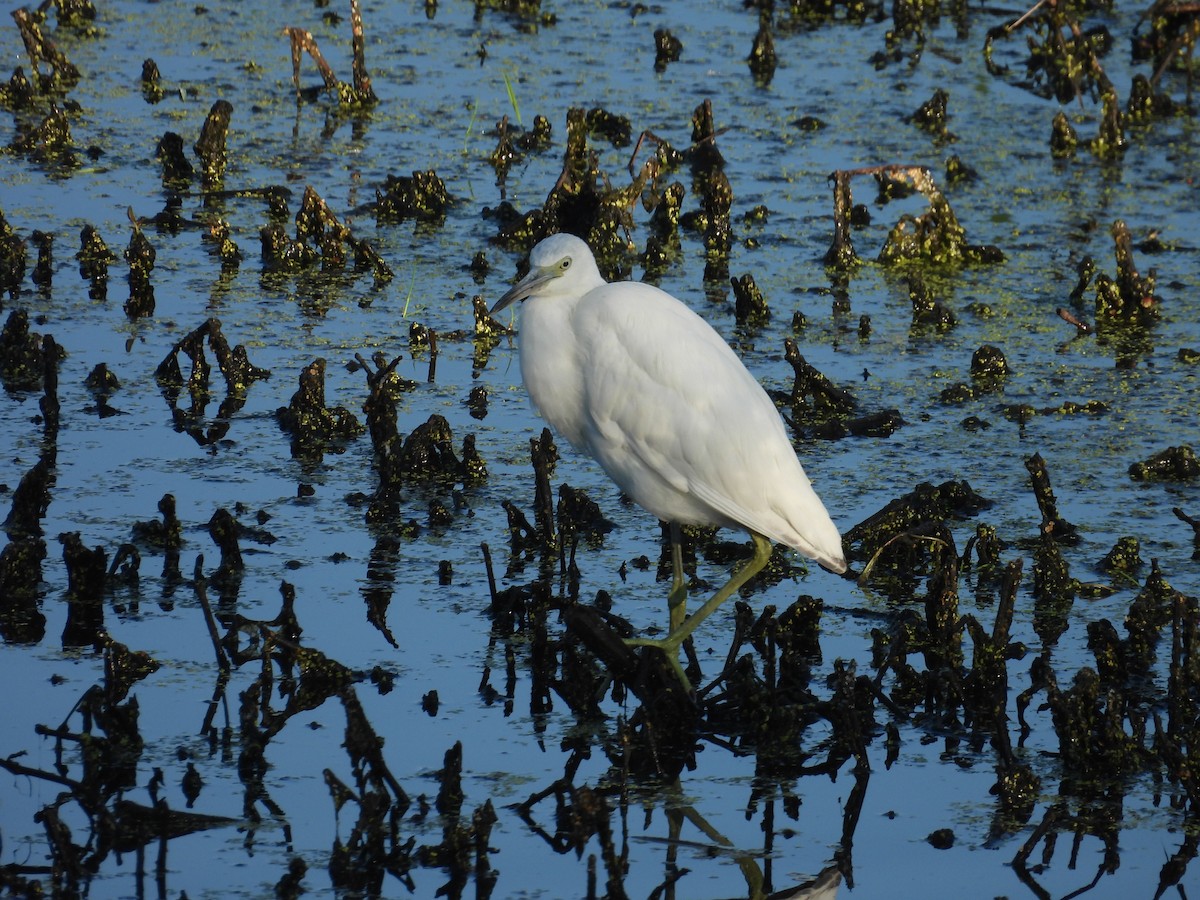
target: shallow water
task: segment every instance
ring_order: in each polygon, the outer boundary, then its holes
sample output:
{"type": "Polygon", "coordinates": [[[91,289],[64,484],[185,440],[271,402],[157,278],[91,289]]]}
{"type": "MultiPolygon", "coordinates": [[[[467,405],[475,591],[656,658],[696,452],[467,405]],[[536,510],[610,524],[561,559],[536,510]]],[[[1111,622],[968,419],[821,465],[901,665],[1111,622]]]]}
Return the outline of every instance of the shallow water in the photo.
{"type": "MultiPolygon", "coordinates": [[[[489,543],[501,585],[530,583],[536,564],[511,572],[504,499],[533,514],[528,442],[542,430],[520,387],[516,342],[502,341],[477,373],[472,358],[470,296],[495,300],[512,280],[520,256],[490,245],[497,226],[481,213],[506,199],[521,211],[541,204],[560,173],[567,108],[600,106],[684,148],[696,104],[711,98],[734,197],[730,275],[752,273],[774,311],[769,327],[739,334],[724,286],[703,284],[704,246],[682,231],[683,258],[659,280],[731,337],[766,387],[789,391],[793,374],[782,353],[795,309],[811,323],[796,339],[809,363],[858,396],[861,411],[897,408],[907,423],[891,437],[801,442],[802,460],[843,530],[921,482],[965,479],[994,505],[972,520],[950,523],[959,549],[985,521],[1027,562],[1012,634],[1035,652],[1008,665],[1011,716],[1037,650],[1030,551],[1041,520],[1023,461],[1036,452],[1046,459],[1062,516],[1079,527],[1081,542],[1062,551],[1080,581],[1105,581],[1096,564],[1122,535],[1135,535],[1175,589],[1194,597],[1200,589],[1190,530],[1170,510],[1200,515],[1200,481],[1136,483],[1126,468],[1170,446],[1197,443],[1197,368],[1177,359],[1180,348],[1200,348],[1195,121],[1181,116],[1135,132],[1121,163],[1049,159],[1053,103],[986,74],[980,50],[985,32],[1016,13],[972,9],[965,36],[948,19],[933,28],[920,63],[870,64],[891,22],[775,30],[780,66],[769,85],[757,87],[746,65],[758,18],[736,3],[699,13],[688,5],[562,4],[550,26],[463,3],[366,5],[367,62],[380,103],[368,116],[339,118],[329,98],[296,103],[284,24],[310,29],[339,77],[350,78],[348,10],[333,24],[314,5],[215,2],[200,6],[105,2],[91,37],[48,29],[85,77],[68,95],[83,108],[70,120],[78,168],[0,154],[0,208],[19,235],[55,233],[53,284],[3,299],[68,351],[59,371],[62,426],[47,512],[41,638],[0,646],[0,680],[11,692],[0,721],[0,755],[50,771],[55,747],[34,726],[81,728],[75,704],[105,673],[101,654],[62,645],[67,577],[56,535],[71,531],[111,555],[171,492],[184,528],[183,575],[219,560],[206,523],[222,507],[250,526],[261,510],[274,543],[241,542],[246,564],[235,608],[251,620],[277,614],[281,580],[294,584],[304,643],[354,671],[395,673],[390,693],[363,681],[355,689],[393,775],[410,797],[435,797],[445,752],[461,741],[465,817],[491,799],[498,817],[489,841],[498,897],[585,897],[595,838],[578,852],[552,847],[514,808],[565,775],[568,742],[593,729],[611,736],[624,709],[607,700],[604,723],[579,723],[563,703],[535,711],[527,640],[492,635],[481,543],[489,543]],[[227,218],[245,260],[226,274],[194,230],[146,233],[157,252],[154,317],[128,320],[124,262],[112,264],[106,301],[91,300],[74,258],[80,227],[92,223],[117,255],[129,240],[128,208],[150,217],[165,204],[154,148],[165,130],[178,131],[189,149],[214,100],[233,103],[226,188],[290,187],[292,213],[309,185],[394,269],[394,280],[262,273],[257,234],[268,218],[262,199],[183,197],[184,216],[227,218]],[[326,400],[361,415],[366,379],[346,364],[375,350],[406,356],[396,371],[417,383],[397,406],[401,433],[440,413],[459,442],[472,432],[490,473],[483,485],[415,486],[403,496],[402,518],[422,524],[418,537],[400,539],[387,621],[398,647],[366,618],[365,596],[380,585],[368,566],[379,536],[348,497],[376,489],[369,436],[318,462],[294,460],[274,417],[313,358],[327,359],[326,400]],[[902,276],[868,262],[849,279],[850,313],[834,313],[823,258],[833,232],[830,171],[885,163],[929,165],[973,243],[999,245],[1008,261],[944,273],[929,283],[959,321],[946,333],[914,326],[902,276]],[[211,315],[271,378],[252,384],[223,441],[206,447],[175,429],[153,372],[175,343],[211,315]],[[1140,238],[1157,229],[1173,251],[1134,260],[1157,271],[1164,316],[1131,355],[1058,319],[1085,253],[1114,275],[1110,224],[1119,218],[1140,238]],[[376,224],[366,205],[387,176],[434,168],[457,201],[443,224],[376,224]],[[528,127],[538,113],[553,123],[554,145],[512,167],[502,195],[488,161],[501,115],[528,127]],[[984,343],[1001,347],[1013,371],[1003,391],[957,406],[939,402],[941,389],[969,379],[971,354],[984,343]],[[949,90],[952,144],[940,145],[904,119],[939,87],[949,90]],[[1106,415],[1037,416],[1021,427],[1003,416],[1003,404],[1054,405],[1103,400],[1106,415]],[[121,379],[113,417],[97,417],[83,379],[102,361],[121,379]],[[655,74],[653,29],[666,26],[684,43],[681,59],[655,74]],[[137,78],[146,55],[158,61],[167,95],[151,106],[137,78]],[[432,379],[428,351],[409,352],[413,321],[443,333],[432,379]],[[981,174],[973,184],[943,185],[943,161],[953,152],[981,174]],[[490,394],[487,418],[472,418],[465,399],[477,383],[490,394]],[[431,497],[452,508],[451,525],[427,527],[431,497]],[[480,286],[466,268],[481,249],[493,268],[480,286]],[[511,699],[504,701],[506,646],[518,660],[511,699]],[[771,211],[765,224],[743,224],[741,216],[759,203],[771,211]],[[815,115],[828,127],[808,134],[791,123],[815,115]],[[972,414],[992,424],[974,433],[960,426],[972,414]],[[420,707],[431,689],[441,702],[434,716],[420,707]],[[479,691],[486,666],[499,700],[479,691]],[[869,340],[856,334],[861,314],[872,317],[869,340]]],[[[915,720],[899,722],[900,755],[889,767],[881,738],[869,744],[870,777],[775,779],[757,773],[755,758],[708,742],[677,785],[637,784],[611,820],[626,895],[647,896],[680,867],[677,897],[748,896],[755,866],[770,892],[815,878],[843,850],[843,810],[861,792],[848,897],[1038,895],[1010,865],[1062,788],[1057,739],[1036,697],[1020,758],[1041,777],[1043,795],[1025,828],[990,839],[996,761],[990,748],[915,720]],[[936,851],[925,837],[952,828],[954,848],[936,851]],[[687,812],[679,844],[669,842],[671,816],[687,812]]],[[[156,766],[170,807],[186,806],[180,783],[188,755],[206,782],[193,810],[236,821],[170,841],[158,874],[159,849],[105,856],[87,889],[90,896],[271,896],[293,857],[304,858],[309,896],[330,894],[330,848],[348,835],[355,813],[335,814],[323,770],[352,785],[341,705],[332,700],[294,717],[269,741],[264,786],[281,813],[247,821],[237,763],[238,698],[257,678],[254,664],[236,669],[222,687],[194,590],[159,578],[161,556],[144,549],[138,593],[115,586],[104,614],[107,634],[161,664],[134,687],[145,745],[128,798],[144,804],[156,766]],[[215,695],[217,728],[231,726],[232,751],[200,734],[215,695]]],[[[609,590],[618,612],[643,631],[664,623],[665,585],[626,561],[659,554],[659,524],[621,500],[596,466],[564,447],[554,480],[587,490],[618,529],[577,553],[581,599],[609,590]]],[[[1121,865],[1101,877],[1089,896],[1147,896],[1195,824],[1148,775],[1137,775],[1114,810],[1121,865]]],[[[885,592],[815,571],[750,598],[782,608],[804,592],[826,601],[816,692],[840,658],[871,674],[871,630],[896,613],[885,592]]],[[[7,774],[0,781],[1,866],[47,866],[46,830],[34,816],[59,796],[60,784],[7,774]]],[[[5,502],[40,453],[39,394],[4,393],[0,398],[0,497],[5,502]]],[[[1061,682],[1092,661],[1084,628],[1101,617],[1120,625],[1139,584],[1098,600],[1077,599],[1053,656],[1061,682]]],[[[1105,848],[1089,835],[1071,860],[1069,832],[1035,877],[1051,897],[1091,883],[1105,848]]],[[[874,223],[853,235],[860,257],[873,259],[898,211],[920,212],[918,201],[878,207],[865,178],[853,185],[874,223]]],[[[696,635],[707,675],[719,668],[733,610],[717,613],[696,635]]],[[[441,842],[444,821],[411,809],[400,829],[422,846],[441,842]]],[[[591,140],[602,170],[620,185],[631,150],[591,140]]],[[[1123,98],[1135,69],[1120,39],[1103,63],[1123,98]]],[[[604,784],[610,767],[597,747],[574,775],[575,786],[604,784]]],[[[413,866],[412,894],[431,897],[448,877],[438,866],[413,866]]],[[[1062,106],[1083,137],[1094,134],[1100,109],[1092,101],[1062,106]]],[[[88,820],[69,802],[59,812],[79,844],[90,834],[88,820]]],[[[15,28],[0,33],[10,64],[29,66],[15,28]]],[[[964,578],[962,610],[993,621],[964,578]]],[[[1018,71],[1023,38],[1013,37],[996,54],[1018,71]]],[[[553,799],[532,808],[537,825],[554,833],[553,799]]],[[[1127,37],[1135,10],[1097,18],[1127,37]]],[[[635,207],[634,244],[644,247],[646,215],[635,207]]],[[[1180,100],[1183,76],[1169,74],[1161,86],[1180,100]]],[[[826,736],[817,724],[803,738],[811,754],[826,736]]],[[[410,888],[388,875],[381,892],[398,897],[410,888]]],[[[723,568],[702,562],[701,577],[719,584],[723,568]]],[[[222,399],[216,367],[207,425],[222,399]]],[[[1194,862],[1181,883],[1200,890],[1194,862]]],[[[306,57],[302,83],[319,83],[306,57]]]]}

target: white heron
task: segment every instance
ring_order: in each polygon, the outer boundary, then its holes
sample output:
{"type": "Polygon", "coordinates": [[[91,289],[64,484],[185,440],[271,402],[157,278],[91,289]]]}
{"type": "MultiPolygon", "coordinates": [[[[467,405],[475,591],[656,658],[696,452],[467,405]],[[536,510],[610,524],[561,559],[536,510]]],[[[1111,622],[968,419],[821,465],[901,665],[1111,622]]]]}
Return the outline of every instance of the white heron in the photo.
{"type": "Polygon", "coordinates": [[[526,300],[519,322],[520,362],[524,384],[537,411],[571,446],[595,459],[626,495],[671,526],[673,582],[669,596],[670,630],[665,639],[633,639],[626,643],[660,648],[688,688],[677,651],[697,626],[768,563],[774,541],[792,547],[836,574],[847,570],[840,534],[802,468],[773,402],[722,337],[689,307],[659,288],[638,282],[606,283],[586,242],[563,232],[542,240],[531,250],[529,272],[495,303],[492,314],[519,300],[526,300]],[[746,529],[755,552],[706,603],[688,618],[679,525],[715,525],[746,529]]]}

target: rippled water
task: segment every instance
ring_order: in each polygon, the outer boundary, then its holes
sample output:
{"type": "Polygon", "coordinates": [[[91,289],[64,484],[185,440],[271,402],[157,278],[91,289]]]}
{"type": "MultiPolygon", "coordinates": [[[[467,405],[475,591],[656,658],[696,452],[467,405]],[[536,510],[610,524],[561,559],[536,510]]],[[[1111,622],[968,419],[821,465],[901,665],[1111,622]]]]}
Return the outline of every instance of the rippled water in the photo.
{"type": "MultiPolygon", "coordinates": [[[[986,521],[1027,564],[1012,634],[1036,652],[1030,550],[1041,520],[1023,461],[1036,452],[1046,459],[1062,515],[1079,527],[1081,541],[1063,552],[1080,581],[1105,581],[1097,562],[1128,533],[1179,592],[1200,591],[1191,533],[1171,508],[1200,516],[1200,481],[1134,483],[1126,468],[1170,446],[1197,443],[1196,371],[1177,352],[1200,347],[1195,121],[1180,116],[1134,132],[1121,162],[1053,161],[1047,150],[1055,104],[1018,88],[1023,38],[1013,37],[997,51],[1016,72],[1007,81],[987,74],[981,50],[986,30],[1018,14],[987,8],[930,26],[923,54],[876,67],[890,18],[868,24],[776,27],[779,67],[769,85],[756,85],[746,64],[758,16],[734,3],[698,12],[687,4],[543,4],[553,24],[466,4],[366,4],[367,62],[380,103],[366,116],[340,115],[329,97],[296,103],[285,25],[311,30],[339,78],[350,76],[349,10],[306,3],[103,4],[93,34],[47,29],[84,76],[68,95],[77,166],[0,154],[0,208],[20,237],[38,229],[55,234],[52,285],[38,288],[28,275],[2,310],[23,310],[67,351],[59,371],[62,424],[44,529],[43,636],[0,646],[0,676],[10,692],[0,722],[0,755],[51,772],[56,746],[34,726],[81,730],[76,704],[105,674],[102,654],[64,645],[66,570],[56,535],[73,531],[111,556],[171,492],[183,527],[182,574],[213,570],[219,557],[206,525],[220,507],[270,532],[273,543],[242,539],[245,570],[234,604],[243,617],[270,620],[279,611],[281,580],[294,585],[303,644],[355,671],[394,673],[390,693],[363,681],[354,691],[404,792],[434,800],[446,751],[461,741],[465,816],[491,799],[498,818],[489,840],[497,897],[585,897],[592,857],[603,894],[608,872],[595,837],[579,852],[553,846],[554,800],[542,800],[526,822],[515,808],[565,775],[570,744],[634,711],[606,701],[604,723],[578,723],[563,703],[535,711],[527,642],[492,635],[482,543],[490,545],[501,587],[530,582],[535,565],[510,569],[504,499],[533,514],[528,441],[542,430],[521,389],[515,342],[504,341],[475,370],[470,296],[496,300],[513,278],[520,256],[491,245],[498,226],[484,212],[505,199],[522,211],[542,204],[560,172],[567,109],[602,107],[685,148],[694,107],[711,99],[734,196],[731,275],[752,273],[774,311],[768,327],[739,333],[725,285],[703,283],[704,251],[698,236],[683,232],[682,259],[659,280],[734,340],[752,371],[772,390],[792,387],[782,343],[797,309],[811,324],[795,336],[806,359],[872,411],[895,407],[907,424],[890,437],[801,442],[804,463],[843,530],[924,481],[966,480],[994,505],[973,520],[950,523],[959,547],[986,521]],[[74,261],[80,227],[91,223],[118,255],[130,240],[127,210],[153,217],[166,203],[154,147],[167,130],[191,145],[215,100],[233,103],[225,188],[290,187],[292,213],[309,185],[384,257],[396,277],[265,274],[257,237],[269,214],[261,198],[182,196],[182,215],[198,222],[225,217],[245,260],[225,273],[196,228],[144,231],[157,252],[154,316],[129,320],[124,262],[114,262],[106,300],[92,300],[74,261]],[[473,433],[490,474],[482,485],[415,486],[404,493],[400,518],[421,524],[419,535],[399,539],[387,622],[397,647],[368,618],[364,599],[380,585],[369,564],[380,535],[350,496],[376,489],[368,436],[317,462],[294,459],[274,417],[314,358],[327,359],[326,400],[361,415],[367,379],[347,364],[379,349],[415,384],[397,406],[402,434],[438,412],[460,440],[473,433]],[[831,170],[890,163],[929,165],[938,181],[952,152],[979,172],[978,181],[943,187],[971,242],[1000,246],[1008,261],[942,273],[928,282],[959,323],[947,332],[914,325],[902,275],[868,262],[848,280],[849,311],[834,313],[823,257],[832,236],[831,170]],[[179,339],[210,317],[272,377],[253,384],[220,443],[205,447],[174,427],[154,372],[179,339]],[[1137,240],[1158,229],[1169,252],[1134,259],[1157,270],[1164,317],[1131,352],[1059,320],[1084,254],[1113,275],[1112,222],[1125,219],[1137,240]],[[377,224],[366,206],[387,176],[435,169],[455,199],[444,224],[377,224]],[[527,127],[541,114],[553,125],[553,146],[514,165],[501,192],[488,159],[503,115],[527,127]],[[969,380],[971,353],[986,343],[1003,349],[1013,372],[1003,392],[956,406],[939,402],[941,389],[969,380]],[[949,90],[951,143],[939,143],[905,120],[938,86],[949,90]],[[1107,414],[1006,419],[1003,405],[1059,406],[1066,401],[1107,403],[1107,414]],[[99,417],[83,380],[102,362],[120,379],[112,417],[99,417]],[[665,25],[684,43],[681,59],[655,74],[653,31],[665,25]],[[159,63],[166,96],[147,104],[138,78],[146,56],[159,63]],[[437,358],[408,346],[414,321],[441,333],[437,358]],[[485,673],[503,696],[507,648],[518,660],[510,702],[479,690],[485,673]],[[489,391],[488,416],[474,419],[465,401],[476,384],[489,391]],[[428,525],[431,498],[451,507],[450,525],[428,525]],[[480,285],[467,268],[481,249],[493,267],[480,285]],[[741,221],[759,203],[770,209],[765,223],[741,221]],[[821,118],[824,130],[800,131],[800,116],[821,118]],[[858,337],[859,315],[871,316],[870,338],[858,337]],[[441,701],[433,715],[421,709],[431,690],[441,701]],[[972,414],[992,427],[963,429],[972,414]]],[[[676,897],[747,896],[757,867],[769,892],[810,880],[846,852],[843,811],[861,801],[844,897],[1038,895],[1010,865],[1061,790],[1057,739],[1036,698],[1020,756],[1041,777],[1043,794],[1024,828],[992,838],[994,753],[917,718],[899,722],[900,754],[889,767],[882,738],[869,745],[870,779],[758,776],[755,759],[708,742],[676,785],[637,784],[611,820],[624,892],[645,897],[682,867],[676,897]],[[926,835],[951,828],[954,848],[934,850],[926,835]],[[682,814],[681,844],[667,840],[682,814]]],[[[161,665],[133,687],[144,745],[127,798],[146,805],[155,768],[165,776],[160,796],[178,810],[188,760],[205,781],[193,810],[234,821],[134,853],[105,854],[87,889],[89,896],[270,896],[295,856],[306,861],[309,895],[328,894],[334,838],[347,840],[357,812],[335,813],[323,770],[352,785],[342,706],[333,700],[293,717],[268,743],[263,785],[278,813],[250,824],[238,769],[239,697],[260,674],[249,664],[221,682],[195,590],[159,577],[161,555],[144,549],[139,588],[113,587],[103,618],[109,636],[161,665]],[[201,734],[215,697],[215,727],[230,726],[231,750],[201,734]]],[[[628,561],[659,554],[659,524],[623,502],[595,465],[564,446],[554,481],[586,489],[618,529],[576,555],[583,600],[604,589],[639,630],[664,623],[665,585],[628,561]]],[[[1119,868],[1102,876],[1090,896],[1147,896],[1197,823],[1143,774],[1107,812],[1119,834],[1119,868]]],[[[826,601],[816,692],[839,658],[872,673],[871,631],[897,612],[883,592],[816,572],[752,596],[782,608],[804,592],[826,601]]],[[[0,865],[49,884],[46,828],[35,816],[64,790],[51,780],[0,776],[0,865]]],[[[37,392],[0,395],[0,501],[6,504],[42,447],[37,392]]],[[[1062,683],[1091,660],[1084,628],[1101,617],[1120,625],[1139,584],[1100,599],[1077,599],[1053,657],[1062,683]]],[[[1069,831],[1035,876],[1051,897],[1091,883],[1105,848],[1089,835],[1072,851],[1069,831]]],[[[865,178],[854,189],[875,220],[853,237],[860,256],[873,259],[898,211],[920,212],[918,201],[879,207],[865,178]]],[[[411,885],[388,875],[383,894],[431,896],[448,878],[436,865],[414,865],[411,885]]],[[[731,629],[728,609],[700,628],[697,647],[711,676],[731,629]]],[[[398,827],[419,846],[440,843],[444,821],[413,806],[398,827]]],[[[631,150],[593,139],[601,170],[622,184],[631,150]]],[[[1121,36],[1104,64],[1123,98],[1135,69],[1121,36]]],[[[610,767],[597,748],[574,774],[574,785],[601,786],[610,767]]],[[[1092,101],[1062,106],[1083,137],[1095,133],[1100,107],[1092,101]]],[[[1029,685],[1031,655],[1009,663],[1010,701],[1029,685]]],[[[69,802],[59,812],[78,844],[88,841],[89,821],[69,802]]],[[[15,27],[0,35],[10,65],[29,65],[15,27]]],[[[975,607],[973,583],[963,580],[963,609],[990,625],[995,610],[975,607]]],[[[1127,37],[1136,10],[1096,17],[1127,37]]],[[[13,115],[13,131],[46,115],[46,103],[13,115]]],[[[635,206],[633,243],[644,248],[646,215],[635,206]]],[[[64,772],[78,779],[80,756],[69,742],[64,772]]],[[[1181,99],[1183,76],[1169,73],[1161,87],[1181,99]]],[[[702,562],[701,576],[719,584],[723,568],[702,562]]],[[[804,738],[809,753],[826,737],[816,728],[804,738]]],[[[1194,863],[1181,883],[1200,890],[1194,863]]],[[[319,84],[305,57],[302,84],[319,84]]]]}

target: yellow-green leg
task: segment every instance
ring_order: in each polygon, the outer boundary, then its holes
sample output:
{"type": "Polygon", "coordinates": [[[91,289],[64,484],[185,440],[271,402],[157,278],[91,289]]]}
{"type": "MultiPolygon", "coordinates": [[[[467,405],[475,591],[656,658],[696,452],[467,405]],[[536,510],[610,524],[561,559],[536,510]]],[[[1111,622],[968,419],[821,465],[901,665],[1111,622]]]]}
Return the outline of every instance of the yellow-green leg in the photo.
{"type": "Polygon", "coordinates": [[[670,522],[669,527],[673,573],[672,586],[668,598],[670,630],[673,631],[682,625],[686,618],[687,584],[683,568],[681,528],[677,522],[670,522]]]}
{"type": "MultiPolygon", "coordinates": [[[[671,605],[672,627],[667,637],[660,639],[638,638],[625,640],[627,645],[656,647],[662,650],[685,688],[690,691],[692,687],[679,661],[679,648],[696,628],[724,602],[764,568],[771,557],[772,545],[768,539],[754,532],[750,532],[754,548],[754,555],[739,567],[727,583],[694,613],[676,626],[674,621],[677,606],[671,605]]],[[[682,582],[682,565],[680,556],[680,564],[677,575],[682,582]]],[[[675,596],[676,589],[673,585],[671,597],[675,596]]],[[[673,560],[677,546],[673,543],[673,560]]],[[[682,591],[686,598],[686,585],[682,591]]]]}

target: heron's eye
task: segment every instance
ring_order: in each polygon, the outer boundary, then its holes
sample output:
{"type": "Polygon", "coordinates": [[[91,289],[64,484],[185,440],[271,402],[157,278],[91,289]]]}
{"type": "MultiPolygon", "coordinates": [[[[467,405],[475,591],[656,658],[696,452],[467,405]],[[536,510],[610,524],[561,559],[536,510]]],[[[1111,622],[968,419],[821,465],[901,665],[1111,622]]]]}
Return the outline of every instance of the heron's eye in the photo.
{"type": "Polygon", "coordinates": [[[570,267],[571,263],[571,259],[568,257],[560,261],[559,265],[560,271],[564,272],[570,267]]]}

